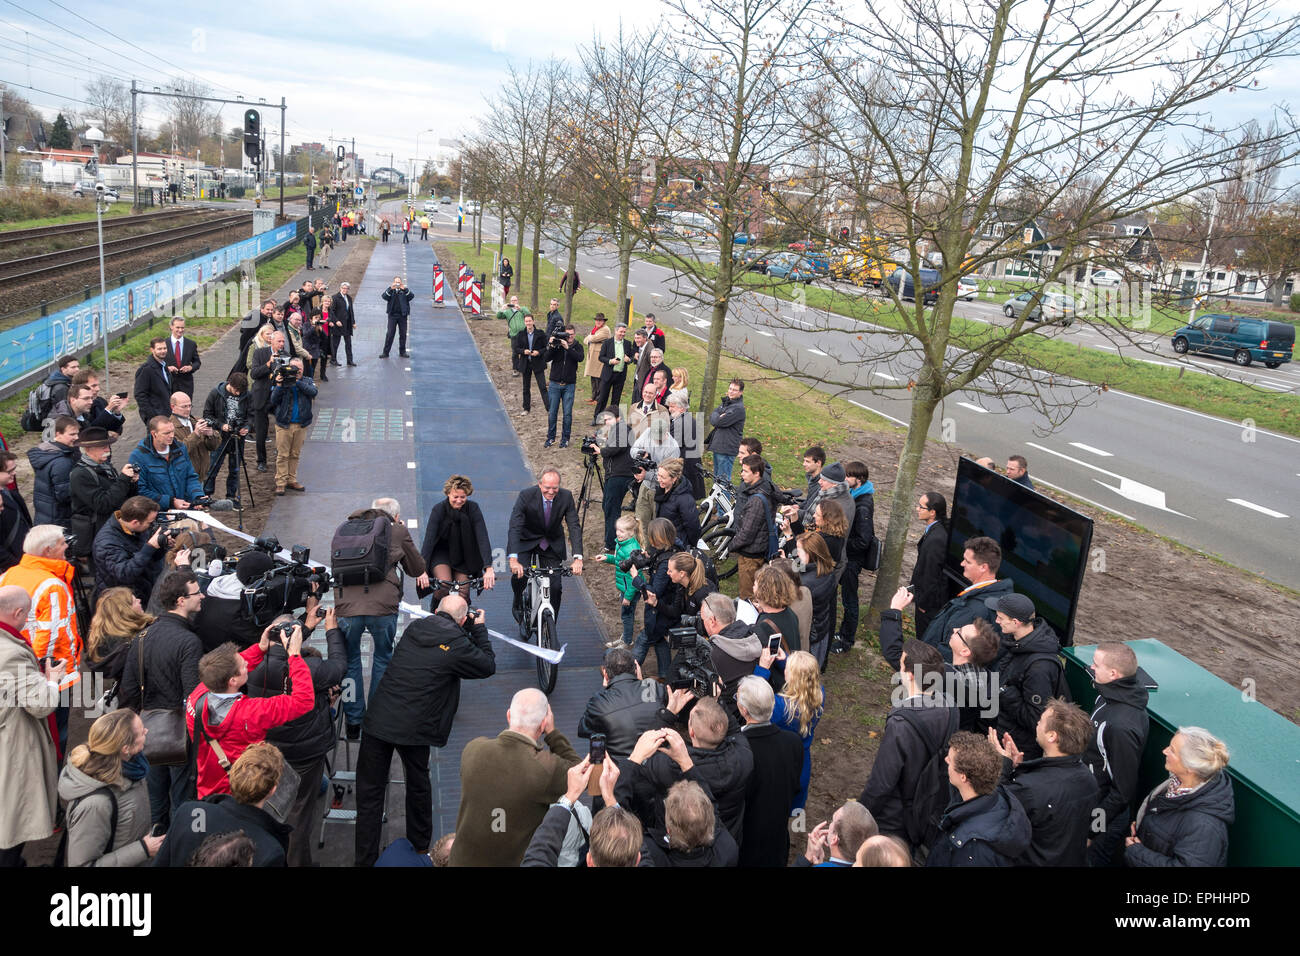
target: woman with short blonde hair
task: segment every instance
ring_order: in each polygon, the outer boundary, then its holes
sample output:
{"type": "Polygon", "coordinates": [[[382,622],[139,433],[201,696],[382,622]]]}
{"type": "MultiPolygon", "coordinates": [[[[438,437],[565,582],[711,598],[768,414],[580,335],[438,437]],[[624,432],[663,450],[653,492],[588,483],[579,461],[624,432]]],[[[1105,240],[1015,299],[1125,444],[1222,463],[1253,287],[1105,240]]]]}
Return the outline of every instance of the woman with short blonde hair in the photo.
{"type": "MultiPolygon", "coordinates": [[[[484,517],[478,504],[467,499],[474,493],[470,477],[453,473],[444,483],[444,500],[435,504],[426,523],[426,531],[422,547],[422,555],[432,581],[462,582],[481,576],[485,588],[492,589],[495,583],[491,546],[484,517]]],[[[449,587],[434,584],[432,592],[432,608],[436,606],[450,591],[449,587]]]]}

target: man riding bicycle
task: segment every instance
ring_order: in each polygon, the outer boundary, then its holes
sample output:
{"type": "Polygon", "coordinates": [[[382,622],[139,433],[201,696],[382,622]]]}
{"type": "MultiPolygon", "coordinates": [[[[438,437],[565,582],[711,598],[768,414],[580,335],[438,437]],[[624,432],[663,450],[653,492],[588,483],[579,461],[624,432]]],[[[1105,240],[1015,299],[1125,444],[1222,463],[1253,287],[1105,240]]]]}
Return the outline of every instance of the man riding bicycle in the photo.
{"type": "MultiPolygon", "coordinates": [[[[577,510],[572,492],[560,487],[561,477],[557,469],[547,468],[541,475],[538,485],[521,491],[515,502],[509,522],[508,553],[514,594],[513,611],[516,621],[523,621],[523,593],[527,585],[524,577],[525,569],[534,559],[540,567],[560,567],[567,558],[562,525],[567,523],[570,542],[575,552],[571,570],[576,575],[582,574],[581,535],[577,510]]],[[[552,604],[558,618],[561,599],[561,574],[552,574],[549,579],[552,604]]]]}

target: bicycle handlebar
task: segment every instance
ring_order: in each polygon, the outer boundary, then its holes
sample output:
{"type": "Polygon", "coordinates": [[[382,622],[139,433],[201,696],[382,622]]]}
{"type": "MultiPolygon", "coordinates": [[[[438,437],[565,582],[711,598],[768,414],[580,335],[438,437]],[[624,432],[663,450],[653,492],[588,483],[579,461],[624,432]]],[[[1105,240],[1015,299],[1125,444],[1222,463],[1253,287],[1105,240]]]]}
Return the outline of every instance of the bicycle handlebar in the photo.
{"type": "Polygon", "coordinates": [[[484,582],[482,577],[476,577],[463,581],[447,581],[439,579],[431,579],[430,583],[437,589],[445,588],[452,593],[459,593],[470,588],[475,588],[477,593],[481,593],[485,589],[484,582]]]}
{"type": "Polygon", "coordinates": [[[526,579],[543,576],[548,577],[554,574],[558,574],[562,576],[572,576],[573,572],[571,568],[567,566],[537,567],[533,566],[529,566],[524,569],[524,578],[526,579]]]}

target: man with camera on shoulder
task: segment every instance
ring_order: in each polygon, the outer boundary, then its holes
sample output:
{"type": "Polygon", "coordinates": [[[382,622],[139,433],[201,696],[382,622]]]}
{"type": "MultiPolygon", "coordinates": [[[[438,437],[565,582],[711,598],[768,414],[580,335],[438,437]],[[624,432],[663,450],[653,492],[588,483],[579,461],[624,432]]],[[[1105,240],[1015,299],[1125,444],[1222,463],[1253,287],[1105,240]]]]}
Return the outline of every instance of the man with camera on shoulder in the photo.
{"type": "Polygon", "coordinates": [[[631,456],[631,446],[635,438],[619,418],[619,410],[615,407],[601,412],[597,416],[599,427],[594,445],[583,444],[583,452],[589,455],[598,453],[604,461],[606,474],[602,494],[602,504],[605,522],[604,535],[604,549],[606,554],[613,555],[616,551],[616,523],[622,512],[622,504],[634,480],[634,467],[631,456]]]}
{"type": "Polygon", "coordinates": [[[276,494],[282,496],[289,489],[301,492],[307,490],[296,478],[298,463],[309,425],[313,422],[312,401],[317,396],[317,388],[312,379],[303,374],[303,359],[296,357],[280,365],[273,372],[269,403],[276,419],[276,494]]]}
{"type": "Polygon", "coordinates": [[[256,588],[275,567],[275,561],[270,554],[258,549],[249,549],[241,554],[232,571],[213,579],[207,587],[205,600],[195,622],[195,630],[206,652],[232,640],[241,650],[259,641],[264,625],[258,623],[244,594],[246,588],[256,588]]]}
{"type": "Polygon", "coordinates": [[[272,385],[272,373],[281,366],[286,365],[294,355],[284,331],[277,329],[269,335],[270,345],[253,350],[249,360],[248,374],[252,381],[252,402],[255,418],[255,438],[257,453],[257,472],[267,471],[266,444],[270,415],[273,411],[270,400],[272,385]]]}
{"type": "Polygon", "coordinates": [[[551,333],[548,344],[548,357],[551,362],[548,390],[548,431],[546,447],[550,447],[555,441],[557,413],[563,403],[563,418],[560,448],[568,447],[572,424],[572,412],[578,367],[584,358],[584,347],[576,341],[575,326],[568,324],[551,333]]]}
{"type": "Polygon", "coordinates": [[[496,664],[482,608],[470,616],[465,599],[454,594],[444,597],[433,615],[410,622],[367,707],[357,768],[357,793],[356,866],[372,866],[379,855],[383,811],[394,749],[401,757],[405,773],[407,839],[419,854],[427,851],[433,836],[433,806],[429,765],[430,747],[445,747],[459,703],[461,679],[486,679],[495,673],[496,664]]]}
{"type": "Polygon", "coordinates": [[[127,499],[96,534],[92,548],[96,585],[99,592],[118,586],[129,586],[144,606],[148,603],[154,584],[162,571],[168,543],[164,526],[155,523],[159,510],[158,503],[147,497],[137,495],[127,499]]]}
{"type": "Polygon", "coordinates": [[[204,401],[203,422],[222,437],[222,444],[212,458],[204,480],[204,494],[210,497],[215,492],[216,478],[224,459],[228,464],[226,487],[226,497],[233,500],[239,497],[239,468],[242,458],[243,438],[248,434],[251,411],[251,396],[249,392],[247,375],[241,372],[232,372],[225,383],[215,386],[204,401]]]}

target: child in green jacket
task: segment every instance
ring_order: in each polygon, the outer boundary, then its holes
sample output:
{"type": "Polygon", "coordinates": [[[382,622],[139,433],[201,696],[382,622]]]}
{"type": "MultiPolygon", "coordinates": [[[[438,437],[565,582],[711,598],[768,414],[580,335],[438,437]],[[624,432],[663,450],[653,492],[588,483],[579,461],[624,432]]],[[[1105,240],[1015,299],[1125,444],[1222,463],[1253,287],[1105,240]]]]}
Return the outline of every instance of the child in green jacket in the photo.
{"type": "MultiPolygon", "coordinates": [[[[641,548],[639,538],[643,536],[640,522],[634,514],[624,514],[617,521],[615,526],[617,543],[616,552],[612,555],[604,555],[602,561],[616,565],[615,579],[616,587],[622,596],[621,617],[623,626],[622,645],[631,648],[635,625],[635,608],[641,594],[633,583],[634,572],[626,572],[617,568],[619,562],[629,557],[633,552],[641,548]]],[[[610,642],[610,646],[618,646],[620,642],[610,642]]]]}

